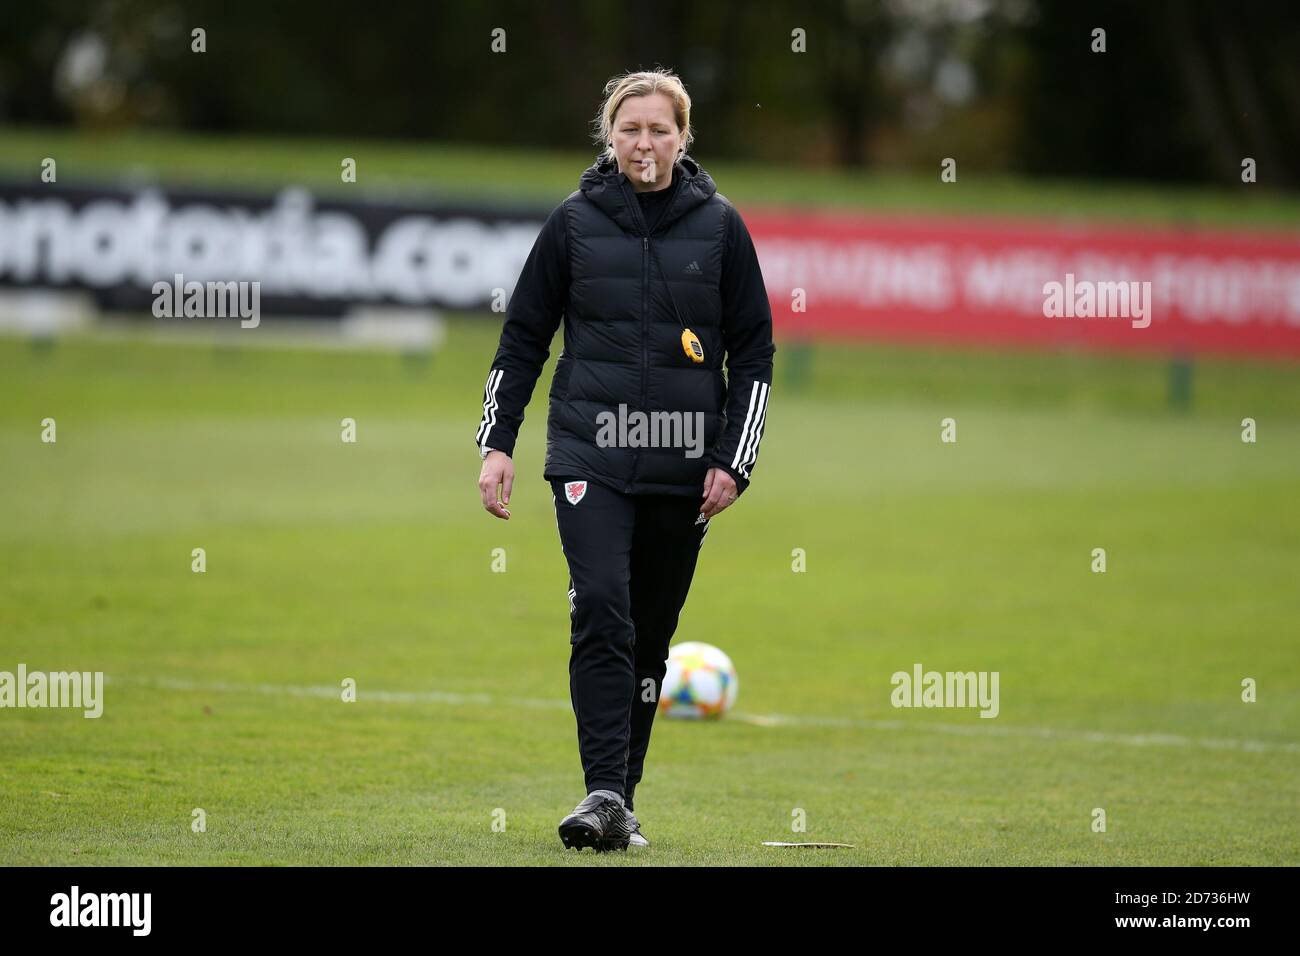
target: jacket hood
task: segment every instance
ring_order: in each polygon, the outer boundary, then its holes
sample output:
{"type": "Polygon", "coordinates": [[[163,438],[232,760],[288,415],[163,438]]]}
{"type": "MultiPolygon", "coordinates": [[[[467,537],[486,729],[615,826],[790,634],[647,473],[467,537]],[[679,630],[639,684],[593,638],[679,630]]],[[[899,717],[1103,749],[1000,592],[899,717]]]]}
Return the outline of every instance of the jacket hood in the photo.
{"type": "MultiPolygon", "coordinates": [[[[616,161],[602,155],[580,176],[579,189],[586,198],[601,209],[627,232],[639,235],[641,230],[639,212],[633,212],[630,205],[637,202],[631,181],[618,167],[616,161]]],[[[673,185],[667,188],[676,190],[674,197],[669,203],[656,226],[656,231],[661,231],[674,221],[696,207],[708,201],[717,191],[712,178],[689,154],[684,154],[673,165],[673,185]]]]}

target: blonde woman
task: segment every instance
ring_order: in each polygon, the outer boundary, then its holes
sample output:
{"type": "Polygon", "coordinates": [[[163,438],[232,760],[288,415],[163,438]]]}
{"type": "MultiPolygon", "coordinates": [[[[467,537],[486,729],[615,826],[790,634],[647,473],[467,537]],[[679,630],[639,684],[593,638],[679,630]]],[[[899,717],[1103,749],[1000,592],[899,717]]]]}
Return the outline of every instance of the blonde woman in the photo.
{"type": "Polygon", "coordinates": [[[600,850],[649,845],[633,812],[672,639],[711,519],[733,505],[748,486],[763,437],[775,348],[769,303],[752,242],[740,215],[687,150],[693,139],[690,98],[681,81],[668,70],[619,75],[608,82],[594,127],[601,153],[543,226],[512,293],[499,345],[488,375],[476,443],[483,461],[478,488],[486,511],[506,520],[514,476],[512,455],[527,404],[561,320],[565,343],[550,387],[544,479],[550,480],[561,546],[569,567],[570,687],[587,797],[559,825],[564,846],[600,850]]]}

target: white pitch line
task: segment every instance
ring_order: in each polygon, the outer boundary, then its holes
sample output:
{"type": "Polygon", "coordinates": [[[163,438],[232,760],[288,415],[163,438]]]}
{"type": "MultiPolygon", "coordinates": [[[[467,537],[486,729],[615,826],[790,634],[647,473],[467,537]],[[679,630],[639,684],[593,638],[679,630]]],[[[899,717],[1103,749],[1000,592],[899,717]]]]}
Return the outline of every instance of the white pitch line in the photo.
{"type": "MultiPolygon", "coordinates": [[[[254,693],[276,696],[312,697],[335,700],[341,699],[342,686],[304,686],[269,684],[251,684],[220,682],[199,682],[179,679],[155,677],[121,677],[105,675],[105,683],[134,684],[172,690],[254,693]]],[[[571,710],[571,702],[553,699],[511,698],[497,699],[487,694],[465,694],[453,692],[425,691],[394,691],[365,689],[358,692],[358,700],[374,700],[389,703],[439,703],[455,705],[489,705],[500,704],[522,707],[571,710]]]]}
{"type": "MultiPolygon", "coordinates": [[[[1207,738],[1163,733],[1133,734],[1034,727],[971,725],[944,723],[911,723],[898,720],[871,720],[810,715],[754,714],[732,711],[728,719],[759,727],[830,727],[884,731],[906,730],[968,736],[997,736],[1085,742],[1140,747],[1154,746],[1187,747],[1254,752],[1300,753],[1300,743],[1251,740],[1243,738],[1207,738]]],[[[567,700],[512,697],[497,698],[485,693],[468,694],[436,691],[395,691],[360,689],[357,700],[399,703],[499,706],[571,711],[571,702],[567,700]]],[[[122,678],[105,675],[106,682],[145,685],[174,690],[223,692],[340,699],[341,687],[203,682],[157,677],[122,678]]]]}
{"type": "Polygon", "coordinates": [[[896,720],[867,720],[816,716],[752,715],[734,712],[728,717],[759,726],[779,726],[783,725],[839,727],[849,729],[928,731],[938,733],[972,736],[1026,737],[1053,740],[1068,740],[1142,747],[1147,746],[1197,747],[1255,752],[1277,752],[1300,753],[1300,743],[1250,740],[1243,738],[1204,738],[1165,733],[1130,734],[1035,727],[971,725],[944,723],[906,723],[896,720]]]}

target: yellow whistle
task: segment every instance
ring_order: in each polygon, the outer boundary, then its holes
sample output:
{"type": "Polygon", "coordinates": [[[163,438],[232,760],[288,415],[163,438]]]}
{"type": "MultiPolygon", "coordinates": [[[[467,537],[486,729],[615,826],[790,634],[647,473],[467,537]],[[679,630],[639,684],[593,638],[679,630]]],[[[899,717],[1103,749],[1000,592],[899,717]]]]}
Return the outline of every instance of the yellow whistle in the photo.
{"type": "Polygon", "coordinates": [[[681,343],[686,354],[694,363],[702,363],[704,360],[704,354],[702,346],[697,336],[688,328],[683,331],[681,338],[681,343]]]}

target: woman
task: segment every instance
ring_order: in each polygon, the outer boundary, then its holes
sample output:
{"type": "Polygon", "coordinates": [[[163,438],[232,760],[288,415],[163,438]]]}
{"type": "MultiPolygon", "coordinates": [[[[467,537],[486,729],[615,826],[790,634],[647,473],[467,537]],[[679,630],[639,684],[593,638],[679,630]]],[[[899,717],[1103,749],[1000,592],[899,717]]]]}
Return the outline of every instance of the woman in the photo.
{"type": "Polygon", "coordinates": [[[693,138],[688,92],[671,72],[658,70],[613,77],[594,125],[602,151],[572,194],[548,216],[512,293],[499,345],[488,376],[476,442],[483,460],[479,486],[483,507],[506,520],[514,475],[512,455],[524,412],[562,316],[565,341],[550,388],[545,478],[551,482],[562,549],[568,563],[571,625],[570,685],[587,795],[559,825],[565,847],[605,849],[648,845],[632,812],[673,635],[710,519],[730,507],[747,488],[762,439],[774,351],[770,306],[752,243],[739,214],[686,151],[693,138]]]}

